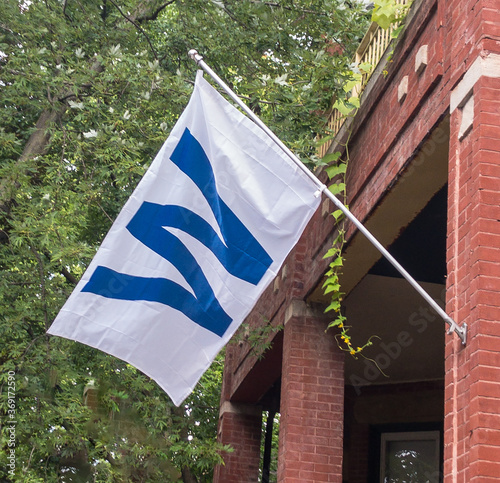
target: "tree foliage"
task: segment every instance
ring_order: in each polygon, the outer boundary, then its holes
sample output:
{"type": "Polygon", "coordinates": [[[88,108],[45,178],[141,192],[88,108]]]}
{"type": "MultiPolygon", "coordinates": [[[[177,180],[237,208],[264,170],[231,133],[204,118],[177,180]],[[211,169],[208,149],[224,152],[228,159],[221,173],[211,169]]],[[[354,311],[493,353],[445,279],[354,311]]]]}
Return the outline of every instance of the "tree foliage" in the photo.
{"type": "Polygon", "coordinates": [[[73,0],[3,0],[0,24],[0,337],[0,374],[1,428],[0,479],[28,482],[75,481],[210,481],[213,466],[220,461],[225,449],[215,443],[222,360],[216,362],[180,411],[155,384],[128,364],[78,343],[47,336],[45,332],[90,261],[111,224],[169,132],[190,96],[196,68],[186,52],[196,47],[210,64],[305,162],[314,162],[315,136],[324,130],[324,116],[336,91],[342,89],[353,46],[362,35],[366,13],[357,3],[338,0],[73,0]],[[15,471],[9,474],[9,405],[15,406],[15,471]],[[84,392],[97,397],[95,405],[85,404],[84,392]],[[16,379],[13,391],[9,376],[16,379]]]}

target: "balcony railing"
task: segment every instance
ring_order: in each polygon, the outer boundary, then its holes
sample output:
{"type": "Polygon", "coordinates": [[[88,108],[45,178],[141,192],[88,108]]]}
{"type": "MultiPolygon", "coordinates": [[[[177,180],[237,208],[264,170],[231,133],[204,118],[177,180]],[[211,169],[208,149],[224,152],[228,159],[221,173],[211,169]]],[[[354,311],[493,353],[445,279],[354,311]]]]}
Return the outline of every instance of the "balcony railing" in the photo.
{"type": "MultiPolygon", "coordinates": [[[[363,73],[361,80],[352,90],[352,95],[356,97],[360,97],[363,90],[375,68],[383,57],[389,45],[393,39],[393,33],[398,27],[398,25],[392,25],[387,29],[381,29],[376,22],[372,22],[355,53],[354,62],[356,65],[369,64],[371,67],[370,71],[363,73]]],[[[346,120],[346,116],[342,114],[336,109],[332,109],[328,117],[327,128],[330,134],[337,134],[346,120]]],[[[333,141],[333,140],[322,144],[319,148],[319,156],[322,157],[327,153],[333,141]]],[[[399,4],[404,5],[408,4],[410,0],[396,0],[399,4]]]]}

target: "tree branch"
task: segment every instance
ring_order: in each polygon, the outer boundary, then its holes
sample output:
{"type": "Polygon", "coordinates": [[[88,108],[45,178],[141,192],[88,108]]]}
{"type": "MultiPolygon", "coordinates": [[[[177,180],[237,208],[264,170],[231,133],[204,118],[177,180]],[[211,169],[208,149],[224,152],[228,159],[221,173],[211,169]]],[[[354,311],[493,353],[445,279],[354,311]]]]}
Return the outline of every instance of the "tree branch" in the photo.
{"type": "Polygon", "coordinates": [[[147,41],[156,60],[158,60],[158,56],[157,53],[150,40],[149,37],[141,26],[132,18],[126,15],[121,9],[113,0],[109,0],[112,5],[115,6],[120,14],[124,18],[134,26],[137,30],[143,34],[147,41]]]}
{"type": "Polygon", "coordinates": [[[141,23],[146,21],[155,20],[161,12],[163,10],[168,6],[176,2],[178,0],[169,0],[164,3],[160,3],[159,6],[151,11],[148,3],[152,3],[151,1],[145,0],[146,5],[139,4],[136,10],[135,16],[133,18],[135,22],[141,23]]]}
{"type": "Polygon", "coordinates": [[[44,316],[45,322],[45,330],[47,331],[49,327],[48,309],[47,304],[46,294],[45,271],[45,267],[42,259],[40,255],[34,246],[30,246],[30,250],[34,255],[37,260],[38,264],[38,268],[40,280],[41,292],[41,299],[43,307],[44,316]]]}
{"type": "Polygon", "coordinates": [[[79,282],[78,281],[75,276],[70,273],[65,267],[62,267],[61,272],[61,274],[65,277],[68,282],[74,285],[75,285],[79,282]]]}

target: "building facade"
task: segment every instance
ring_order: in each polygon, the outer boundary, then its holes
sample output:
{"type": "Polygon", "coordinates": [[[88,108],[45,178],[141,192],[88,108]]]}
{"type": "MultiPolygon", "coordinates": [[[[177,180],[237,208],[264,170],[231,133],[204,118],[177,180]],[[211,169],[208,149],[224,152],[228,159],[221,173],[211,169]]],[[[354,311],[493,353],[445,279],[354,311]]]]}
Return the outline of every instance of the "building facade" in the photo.
{"type": "Polygon", "coordinates": [[[249,329],[269,344],[264,354],[243,338],[227,347],[218,438],[235,449],[215,471],[215,483],[264,481],[261,449],[263,411],[280,413],[279,443],[275,481],[288,483],[412,481],[481,482],[497,481],[500,474],[500,0],[414,0],[404,33],[391,52],[386,50],[363,92],[357,116],[343,126],[329,150],[337,151],[349,136],[349,164],[346,182],[349,208],[459,325],[468,324],[467,341],[465,345],[395,271],[357,230],[349,223],[342,278],[343,308],[354,344],[361,345],[372,336],[373,345],[356,358],[338,348],[335,329],[325,330],[330,319],[324,312],[327,301],[320,288],[329,262],[322,258],[337,235],[330,202],[325,200],[277,276],[247,319],[249,329]]]}

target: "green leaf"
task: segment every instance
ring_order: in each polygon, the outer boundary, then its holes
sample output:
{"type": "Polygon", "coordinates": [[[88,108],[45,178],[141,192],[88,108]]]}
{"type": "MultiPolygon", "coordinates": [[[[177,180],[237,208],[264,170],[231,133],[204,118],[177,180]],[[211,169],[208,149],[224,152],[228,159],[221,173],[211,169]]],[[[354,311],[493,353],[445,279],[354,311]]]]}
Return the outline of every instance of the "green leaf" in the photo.
{"type": "Polygon", "coordinates": [[[341,304],[339,300],[334,300],[331,304],[327,306],[327,308],[323,311],[326,313],[332,311],[332,310],[336,312],[340,311],[341,307],[341,304]]]}
{"type": "Polygon", "coordinates": [[[381,28],[385,29],[389,28],[391,24],[395,22],[397,16],[397,12],[398,8],[401,8],[396,2],[395,0],[374,0],[374,7],[372,11],[372,21],[377,23],[381,28]]]}
{"type": "Polygon", "coordinates": [[[341,174],[345,174],[346,173],[347,165],[346,163],[340,163],[340,164],[332,166],[328,166],[325,170],[330,179],[332,179],[341,174]]]}
{"type": "Polygon", "coordinates": [[[339,255],[336,259],[331,262],[329,266],[333,268],[335,267],[339,267],[343,265],[343,260],[342,256],[339,255]]]}
{"type": "Polygon", "coordinates": [[[343,317],[339,315],[336,319],[328,324],[328,328],[331,328],[340,326],[345,321],[345,317],[343,317]]]}
{"type": "Polygon", "coordinates": [[[362,79],[362,75],[358,73],[351,73],[351,79],[347,80],[344,84],[343,89],[345,93],[348,93],[352,91],[355,87],[359,85],[362,79]]]}
{"type": "Polygon", "coordinates": [[[348,101],[348,103],[356,108],[359,108],[360,106],[360,101],[359,97],[355,96],[351,96],[348,101]]]}
{"type": "Polygon", "coordinates": [[[336,195],[345,191],[346,185],[345,187],[345,183],[340,182],[331,185],[327,187],[332,193],[332,194],[336,195]]]}
{"type": "Polygon", "coordinates": [[[331,248],[330,248],[323,257],[323,259],[329,258],[335,256],[337,256],[339,252],[339,249],[335,247],[331,248]]]}
{"type": "Polygon", "coordinates": [[[338,284],[330,284],[325,288],[324,293],[326,295],[332,292],[339,292],[340,288],[340,284],[336,283],[338,284]]]}
{"type": "Polygon", "coordinates": [[[352,112],[353,108],[345,102],[339,99],[337,99],[334,104],[333,108],[338,110],[342,115],[347,116],[352,112]]]}
{"type": "Polygon", "coordinates": [[[336,162],[339,158],[341,155],[341,153],[339,152],[334,152],[336,153],[331,153],[327,154],[322,158],[322,162],[326,164],[327,163],[336,162]]]}
{"type": "Polygon", "coordinates": [[[358,69],[362,72],[364,73],[368,73],[373,69],[373,65],[369,62],[363,62],[358,65],[358,69]]]}
{"type": "Polygon", "coordinates": [[[344,218],[345,216],[344,212],[340,209],[338,209],[332,213],[332,215],[335,219],[338,222],[344,218]]]}

